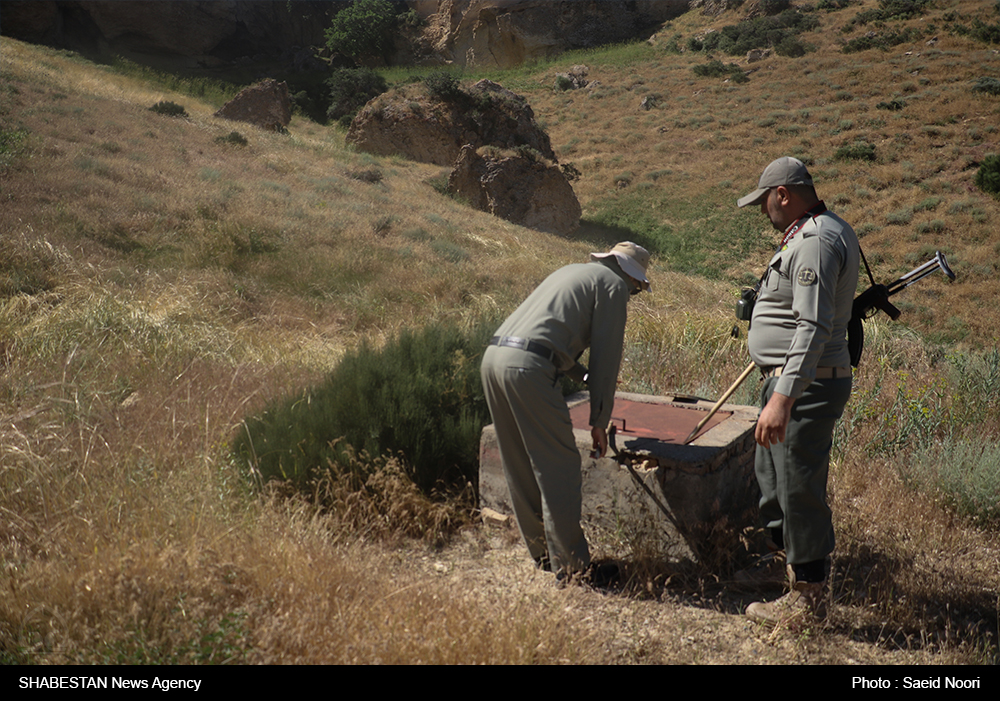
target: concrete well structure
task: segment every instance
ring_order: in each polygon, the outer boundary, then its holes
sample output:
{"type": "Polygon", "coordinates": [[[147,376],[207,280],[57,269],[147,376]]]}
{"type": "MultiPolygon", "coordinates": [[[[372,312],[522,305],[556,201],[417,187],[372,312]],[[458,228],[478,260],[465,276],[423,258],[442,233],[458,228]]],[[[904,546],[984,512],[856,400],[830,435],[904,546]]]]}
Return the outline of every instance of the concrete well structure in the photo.
{"type": "MultiPolygon", "coordinates": [[[[617,459],[610,448],[605,458],[592,459],[588,394],[582,393],[567,398],[577,444],[582,457],[583,527],[590,543],[606,555],[623,556],[639,553],[676,559],[708,559],[738,549],[740,534],[745,527],[755,525],[759,493],[753,469],[755,448],[754,427],[759,411],[756,407],[725,404],[689,445],[682,443],[715,403],[685,396],[657,396],[617,393],[612,422],[616,429],[617,459]],[[635,481],[638,476],[667,511],[669,517],[635,481]],[[632,475],[623,461],[631,463],[637,476],[632,475]]],[[[480,494],[482,506],[510,516],[512,511],[493,426],[489,424],[482,432],[480,448],[480,494]]]]}

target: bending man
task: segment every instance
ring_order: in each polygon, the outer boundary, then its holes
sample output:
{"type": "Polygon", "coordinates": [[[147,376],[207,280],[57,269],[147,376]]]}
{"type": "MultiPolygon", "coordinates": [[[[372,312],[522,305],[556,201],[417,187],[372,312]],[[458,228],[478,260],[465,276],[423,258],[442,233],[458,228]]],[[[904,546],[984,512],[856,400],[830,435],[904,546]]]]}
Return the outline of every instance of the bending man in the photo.
{"type": "Polygon", "coordinates": [[[496,431],[500,455],[517,523],[530,553],[539,567],[556,572],[560,581],[575,573],[586,573],[590,564],[589,548],[581,527],[581,463],[567,406],[557,381],[558,374],[583,370],[575,363],[584,350],[590,347],[590,370],[587,379],[591,401],[590,423],[594,449],[602,457],[608,446],[607,432],[622,355],[628,298],[649,286],[646,274],[649,252],[631,242],[618,243],[609,253],[591,254],[591,263],[565,266],[548,276],[499,328],[484,356],[480,374],[496,431]]]}

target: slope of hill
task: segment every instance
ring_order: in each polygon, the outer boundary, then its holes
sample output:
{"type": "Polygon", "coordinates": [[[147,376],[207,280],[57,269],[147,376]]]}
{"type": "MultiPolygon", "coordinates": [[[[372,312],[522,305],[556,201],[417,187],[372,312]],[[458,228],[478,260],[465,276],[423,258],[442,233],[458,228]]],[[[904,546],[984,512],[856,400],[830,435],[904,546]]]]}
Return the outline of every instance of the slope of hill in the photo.
{"type": "MultiPolygon", "coordinates": [[[[970,91],[999,62],[995,48],[954,31],[976,19],[998,22],[980,2],[936,3],[922,16],[886,24],[926,30],[907,45],[843,55],[837,42],[870,30],[839,31],[870,2],[819,15],[820,28],[802,37],[814,49],[800,58],[773,56],[751,65],[747,84],[695,75],[707,56],[670,49],[740,19],[733,11],[711,19],[689,13],[664,29],[659,42],[595,51],[491,76],[525,95],[549,130],[561,161],[577,165],[585,225],[572,241],[527,230],[468,209],[433,189],[441,169],[345,149],[341,132],[296,119],[283,136],[216,119],[200,100],[159,90],[68,54],[4,39],[0,53],[0,360],[0,660],[7,662],[205,663],[356,662],[996,663],[996,592],[1000,586],[1000,544],[995,517],[965,511],[915,469],[972,445],[988,463],[998,434],[995,270],[998,203],[971,186],[977,162],[1000,149],[997,97],[970,91]],[[549,270],[627,237],[655,248],[654,294],[631,309],[624,389],[718,394],[745,365],[744,341],[731,335],[737,287],[757,275],[774,240],[759,213],[734,207],[770,159],[789,152],[810,159],[821,196],[860,230],[877,278],[885,282],[942,248],[961,279],[953,286],[934,276],[898,296],[905,324],[877,323],[837,440],[831,479],[838,537],[831,620],[822,629],[763,631],[738,615],[753,593],[732,592],[721,569],[652,561],[633,545],[606,544],[604,554],[626,557],[630,585],[617,595],[554,587],[546,574],[534,570],[510,530],[471,525],[439,548],[393,536],[392,524],[351,521],[352,514],[319,513],[304,500],[250,492],[233,470],[226,446],[244,415],[315,380],[360,338],[382,339],[404,326],[508,311],[549,270]],[[585,62],[598,86],[573,92],[554,91],[555,73],[585,62]],[[163,99],[184,105],[188,117],[174,119],[147,109],[163,99]],[[872,162],[836,155],[858,142],[875,148],[872,162]],[[249,141],[244,148],[225,138],[235,129],[249,141]],[[641,97],[656,97],[657,108],[640,110],[641,97]]],[[[401,518],[425,518],[434,507],[409,491],[390,460],[380,473],[401,518]]],[[[752,404],[755,388],[748,382],[739,401],[752,404]]]]}

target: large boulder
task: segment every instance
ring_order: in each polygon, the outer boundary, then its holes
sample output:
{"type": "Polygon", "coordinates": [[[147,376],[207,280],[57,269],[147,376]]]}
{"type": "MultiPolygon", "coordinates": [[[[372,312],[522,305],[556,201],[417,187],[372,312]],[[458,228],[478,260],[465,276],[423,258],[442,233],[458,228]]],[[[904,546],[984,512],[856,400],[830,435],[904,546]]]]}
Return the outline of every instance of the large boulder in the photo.
{"type": "Polygon", "coordinates": [[[467,200],[472,207],[526,227],[549,233],[568,235],[578,228],[582,210],[569,182],[558,166],[540,159],[525,148],[514,152],[502,151],[493,147],[476,148],[468,144],[462,150],[449,179],[448,190],[467,200]]]}
{"type": "Polygon", "coordinates": [[[215,116],[251,124],[258,127],[279,132],[289,124],[291,117],[291,102],[287,84],[273,79],[267,79],[244,89],[215,113],[215,116]]]}
{"type": "Polygon", "coordinates": [[[532,148],[546,158],[556,160],[549,137],[535,120],[533,111],[524,98],[489,80],[481,80],[469,89],[434,95],[423,85],[408,85],[388,92],[370,101],[357,115],[351,125],[346,140],[360,150],[378,155],[402,155],[412,160],[450,167],[455,161],[462,147],[469,144],[476,148],[487,145],[510,149],[525,146],[532,148]]]}

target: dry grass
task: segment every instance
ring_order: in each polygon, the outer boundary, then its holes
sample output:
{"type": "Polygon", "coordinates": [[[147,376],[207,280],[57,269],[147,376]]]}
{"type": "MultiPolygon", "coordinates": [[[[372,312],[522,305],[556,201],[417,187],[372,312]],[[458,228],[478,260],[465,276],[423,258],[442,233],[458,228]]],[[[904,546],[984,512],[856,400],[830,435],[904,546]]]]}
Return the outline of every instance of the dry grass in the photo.
{"type": "MultiPolygon", "coordinates": [[[[250,144],[237,149],[214,142],[234,129],[198,101],[147,88],[67,55],[2,39],[0,128],[25,128],[28,154],[1,175],[0,352],[0,661],[25,663],[635,663],[916,664],[996,662],[1000,545],[995,527],[975,527],[900,478],[907,451],[891,447],[899,431],[884,415],[904,397],[920,398],[936,417],[954,416],[965,399],[933,399],[955,384],[940,349],[884,326],[874,327],[851,407],[840,432],[831,481],[838,539],[829,623],[816,629],[764,631],[739,616],[752,596],[734,593],[707,568],[643,558],[637,543],[619,595],[552,587],[551,576],[534,570],[511,528],[470,523],[468,502],[427,500],[387,460],[365,486],[333,478],[317,486],[335,507],[322,512],[298,498],[254,491],[230,465],[227,445],[243,416],[316,379],[359,339],[389,337],[400,327],[435,318],[469,318],[510,309],[548,271],[614,241],[622,233],[588,223],[572,241],[540,234],[465,209],[430,186],[439,169],[350,152],[337,132],[297,119],[284,137],[237,125],[250,144]],[[189,119],[170,119],[146,109],[163,98],[185,105],[189,119]],[[368,182],[351,176],[368,170],[382,174],[368,182]]],[[[998,204],[970,188],[976,158],[1000,148],[995,124],[1000,102],[970,94],[966,84],[992,59],[983,46],[943,33],[934,49],[919,46],[847,56],[835,52],[836,30],[807,36],[818,50],[800,59],[768,58],[742,86],[693,75],[703,57],[640,46],[566,61],[590,63],[601,92],[555,93],[551,86],[563,63],[511,74],[551,133],[557,152],[584,172],[575,186],[588,218],[613,198],[639,192],[656,218],[695,238],[755,182],[763,163],[789,151],[811,157],[821,194],[851,222],[870,225],[863,242],[881,282],[915,267],[924,248],[946,250],[961,281],[947,288],[936,276],[903,293],[906,323],[968,347],[995,345],[997,304],[991,278],[998,204]],[[857,136],[876,144],[875,163],[834,160],[834,152],[857,136]],[[898,113],[874,107],[896,95],[908,102],[898,113]],[[912,210],[910,224],[887,225],[887,214],[912,210]],[[638,101],[659,94],[659,108],[641,113],[638,101]]],[[[716,396],[746,365],[743,339],[732,335],[738,286],[762,266],[774,236],[752,214],[744,221],[760,235],[713,278],[680,275],[664,257],[654,261],[654,295],[638,297],[630,310],[623,389],[716,396]]],[[[667,30],[685,37],[735,20],[688,14],[667,30]]],[[[990,441],[1000,428],[989,418],[954,429],[990,441]]],[[[748,381],[736,400],[754,404],[755,384],[748,381]]],[[[836,28],[855,10],[826,15],[836,28]]],[[[972,15],[979,3],[949,4],[972,15]]]]}

